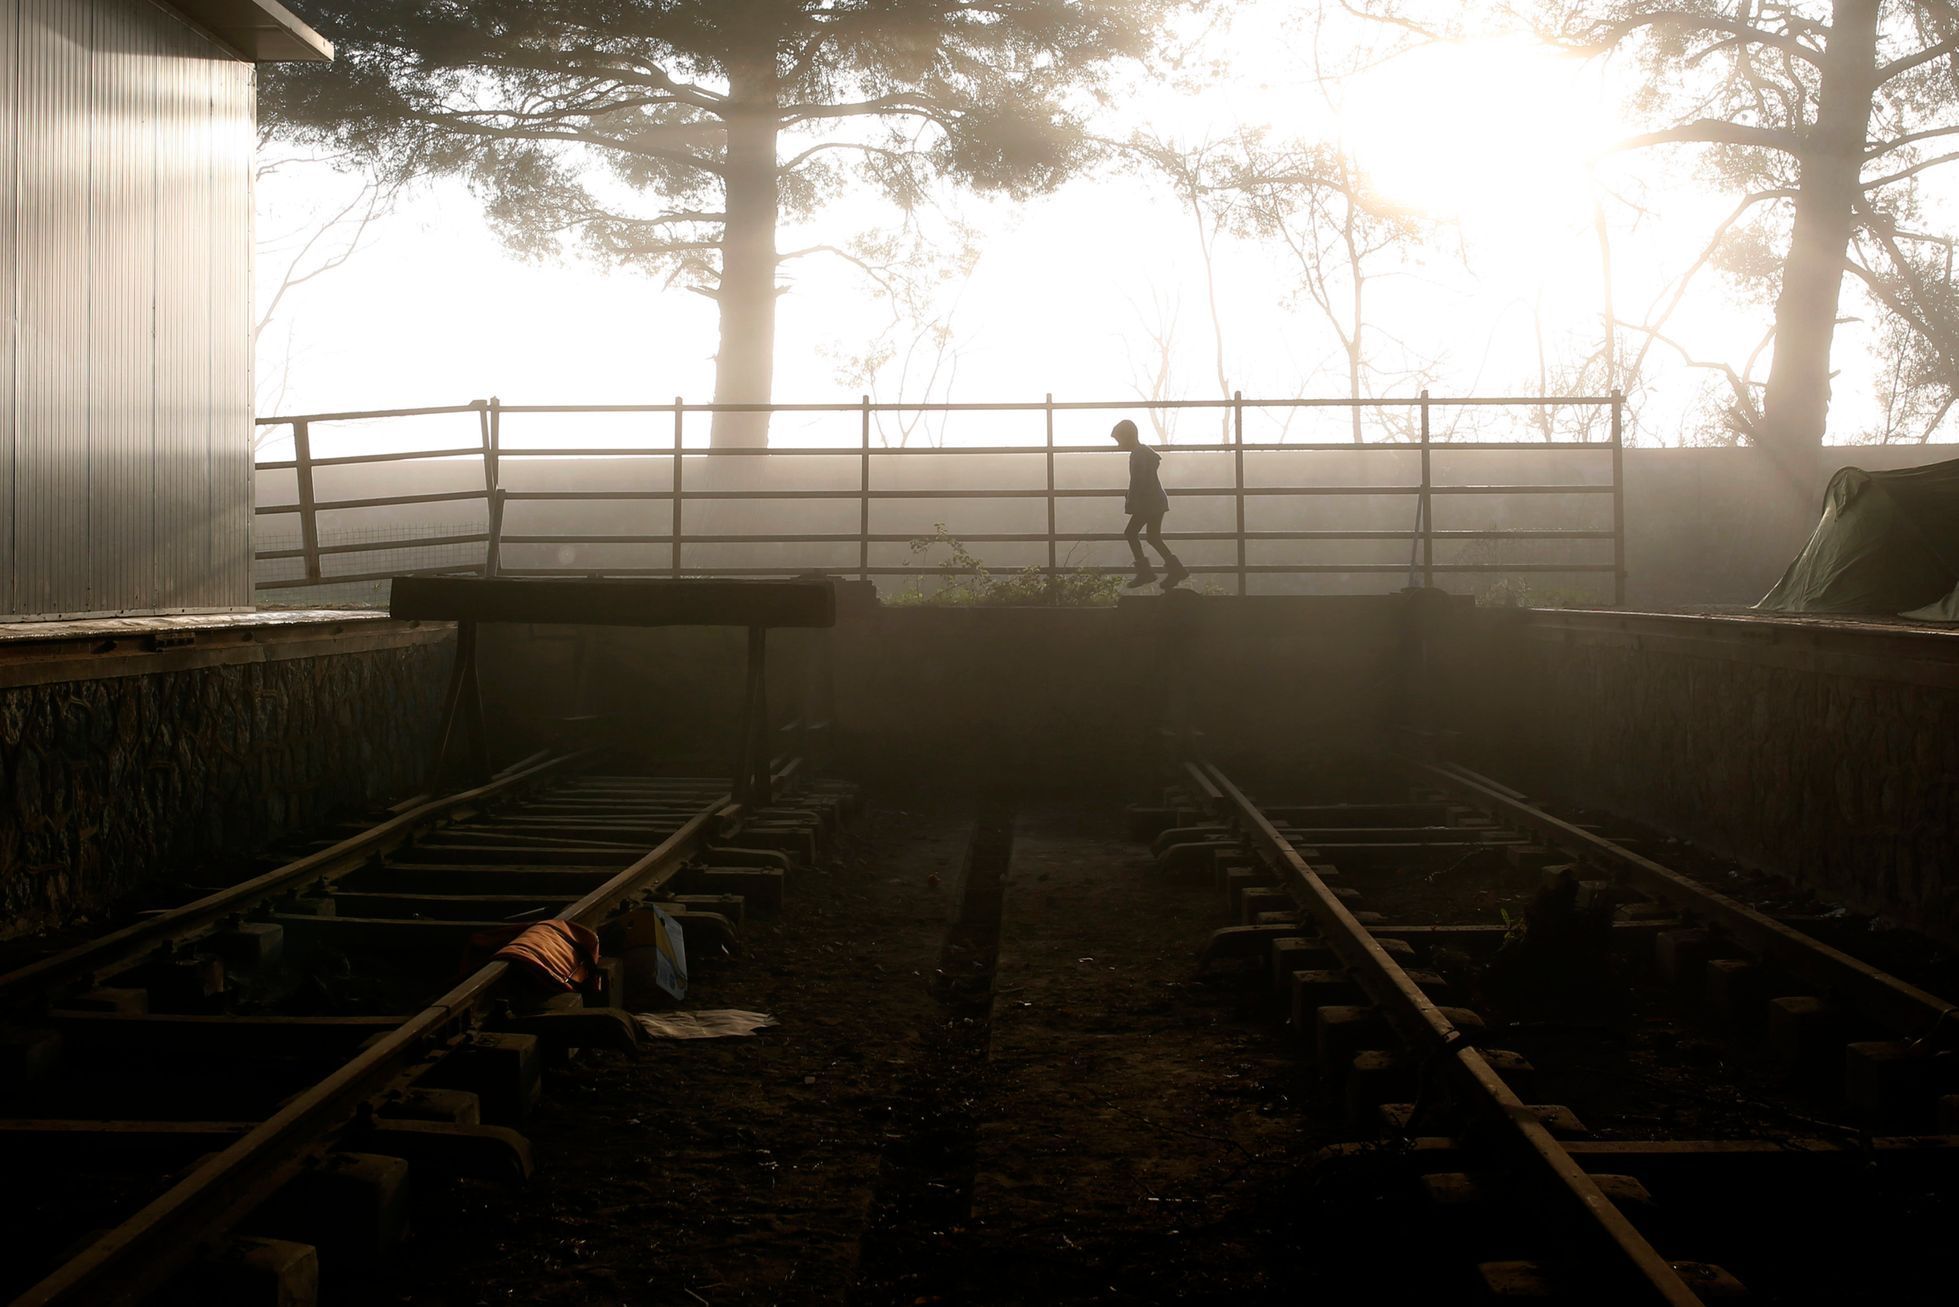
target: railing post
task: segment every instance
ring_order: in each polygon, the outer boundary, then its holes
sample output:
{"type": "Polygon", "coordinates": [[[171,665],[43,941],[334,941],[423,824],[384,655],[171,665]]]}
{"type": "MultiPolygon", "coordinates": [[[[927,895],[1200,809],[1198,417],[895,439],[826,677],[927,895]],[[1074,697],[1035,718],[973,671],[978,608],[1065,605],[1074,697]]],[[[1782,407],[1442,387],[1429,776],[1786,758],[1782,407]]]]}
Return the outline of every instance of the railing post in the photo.
{"type": "Polygon", "coordinates": [[[300,508],[300,527],[306,579],[321,579],[317,517],[315,503],[309,423],[301,419],[292,423],[298,503],[300,508]]]}
{"type": "Polygon", "coordinates": [[[770,735],[766,692],[767,674],[766,627],[748,627],[746,650],[746,666],[739,741],[736,756],[732,789],[735,800],[745,805],[767,805],[770,801],[770,735]]]}
{"type": "Polygon", "coordinates": [[[1237,545],[1236,560],[1237,593],[1242,596],[1248,593],[1248,567],[1244,433],[1242,391],[1233,391],[1235,514],[1237,545]]]}
{"type": "Polygon", "coordinates": [[[1057,498],[1056,494],[1054,400],[1051,392],[1045,395],[1044,409],[1045,425],[1046,497],[1049,593],[1051,600],[1058,600],[1057,498]]]}
{"type": "Polygon", "coordinates": [[[871,578],[869,567],[870,538],[871,442],[871,400],[869,394],[861,395],[861,456],[860,479],[860,579],[868,583],[871,578]]]}
{"type": "Polygon", "coordinates": [[[494,577],[500,573],[500,546],[505,510],[506,492],[498,488],[490,492],[488,503],[488,540],[486,546],[486,558],[484,575],[494,577]]]}
{"type": "Polygon", "coordinates": [[[1432,509],[1432,474],[1431,457],[1432,449],[1430,391],[1423,389],[1420,399],[1421,485],[1418,510],[1422,543],[1424,588],[1434,588],[1434,571],[1432,509]]]}
{"type": "Polygon", "coordinates": [[[1623,416],[1624,396],[1622,391],[1615,388],[1611,394],[1611,408],[1613,533],[1614,539],[1614,607],[1624,607],[1626,594],[1626,548],[1623,463],[1623,416]]]}
{"type": "Polygon", "coordinates": [[[486,523],[489,539],[486,544],[485,575],[496,576],[500,563],[500,540],[502,525],[503,504],[500,487],[500,399],[493,394],[478,414],[483,446],[483,468],[486,496],[486,523]]]}
{"type": "Polygon", "coordinates": [[[671,523],[671,554],[670,567],[671,575],[677,578],[681,575],[683,554],[684,444],[684,403],[682,397],[676,395],[673,407],[673,433],[671,523]]]}

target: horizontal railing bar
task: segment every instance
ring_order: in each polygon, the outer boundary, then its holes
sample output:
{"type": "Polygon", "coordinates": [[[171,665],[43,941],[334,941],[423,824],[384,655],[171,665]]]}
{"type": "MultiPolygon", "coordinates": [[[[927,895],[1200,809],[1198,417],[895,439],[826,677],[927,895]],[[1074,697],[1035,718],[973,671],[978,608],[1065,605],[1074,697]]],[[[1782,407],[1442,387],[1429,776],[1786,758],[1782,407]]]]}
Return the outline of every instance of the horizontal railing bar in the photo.
{"type": "MultiPolygon", "coordinates": [[[[1481,397],[1331,398],[1156,400],[1136,398],[1076,401],[926,402],[882,401],[870,403],[839,401],[816,403],[681,403],[498,405],[503,414],[588,414],[757,413],[891,413],[1098,411],[1142,409],[1146,411],[1333,408],[1342,409],[1402,409],[1501,406],[1533,408],[1610,406],[1614,401],[1611,396],[1485,396],[1481,397]]],[[[483,400],[466,404],[263,416],[254,420],[262,426],[353,421],[477,412],[488,406],[483,400]]]]}
{"type": "MultiPolygon", "coordinates": [[[[686,544],[809,544],[854,543],[893,544],[935,539],[915,533],[720,534],[689,533],[682,538],[686,544]]],[[[505,534],[499,537],[501,544],[543,546],[598,544],[672,545],[676,537],[667,534],[505,534]]],[[[1242,538],[1253,541],[1350,541],[1377,540],[1408,541],[1409,530],[1353,530],[1247,531],[1242,538]]],[[[1516,529],[1512,530],[1437,530],[1432,535],[1439,540],[1531,539],[1584,540],[1614,540],[1610,531],[1516,529]]],[[[963,543],[1043,543],[1051,538],[1061,543],[1116,542],[1127,538],[1119,532],[1087,533],[960,533],[956,538],[963,543]]],[[[1239,533],[1227,531],[1163,531],[1164,539],[1182,541],[1238,540],[1239,533]]],[[[361,545],[322,548],[320,553],[380,550],[391,546],[361,545]]],[[[257,555],[261,558],[299,556],[297,550],[257,555]]],[[[458,543],[486,539],[480,536],[455,538],[458,543]]],[[[433,538],[415,543],[445,543],[447,538],[433,538]]]]}
{"type": "Polygon", "coordinates": [[[312,423],[367,420],[390,418],[472,413],[488,406],[482,401],[472,401],[466,404],[409,408],[266,416],[254,419],[257,425],[289,425],[296,422],[312,423]]]}
{"type": "MultiPolygon", "coordinates": [[[[529,501],[555,501],[618,500],[625,501],[648,500],[669,500],[675,497],[675,491],[665,490],[546,491],[501,490],[501,496],[506,502],[529,501]]],[[[686,490],[683,495],[689,500],[707,497],[702,491],[686,490]]],[[[750,497],[745,494],[732,497],[750,497]]]]}
{"type": "MultiPolygon", "coordinates": [[[[685,458],[819,457],[840,458],[919,456],[1043,456],[1050,452],[1046,445],[968,445],[913,447],[835,445],[715,448],[686,446],[680,451],[685,458]]],[[[658,446],[567,447],[502,447],[497,451],[500,458],[673,458],[675,451],[672,445],[658,446]]],[[[1308,452],[1421,453],[1423,446],[1418,442],[1249,442],[1242,447],[1247,453],[1308,452]]],[[[1526,451],[1610,452],[1612,445],[1598,442],[1431,442],[1432,453],[1487,451],[1511,452],[1526,451]]],[[[1169,442],[1156,447],[1173,453],[1234,453],[1240,448],[1234,444],[1169,442]]],[[[1125,451],[1113,445],[1056,444],[1054,454],[1096,454],[1119,457],[1125,451]]],[[[363,456],[342,456],[332,462],[356,462],[363,456]]],[[[262,470],[295,464],[258,464],[262,470]]],[[[314,466],[325,465],[330,461],[315,459],[314,466]]],[[[462,453],[481,453],[473,448],[462,453]]]]}
{"type": "Polygon", "coordinates": [[[481,445],[467,447],[443,448],[428,450],[398,451],[376,454],[344,455],[328,457],[316,457],[310,460],[310,465],[315,468],[358,465],[366,463],[392,462],[423,459],[468,457],[481,458],[484,452],[481,445]]]}
{"type": "MultiPolygon", "coordinates": [[[[484,452],[482,446],[401,451],[310,458],[307,466],[316,469],[324,467],[350,466],[440,458],[481,458],[484,452]]],[[[300,464],[295,458],[254,463],[254,471],[261,472],[296,470],[300,464]]]]}
{"type": "MultiPolygon", "coordinates": [[[[407,505],[486,498],[489,492],[483,488],[468,491],[439,492],[424,494],[316,502],[313,506],[315,513],[337,510],[407,505]]],[[[303,506],[297,503],[286,505],[263,505],[255,507],[254,512],[259,515],[267,515],[299,512],[303,506]]]]}
{"type": "MultiPolygon", "coordinates": [[[[894,489],[865,491],[851,488],[771,490],[685,491],[687,501],[766,500],[904,500],[1045,499],[1050,493],[1057,498],[1104,498],[1125,496],[1123,487],[1104,488],[1010,489],[894,489]]],[[[1246,487],[1242,493],[1249,497],[1416,495],[1423,491],[1419,485],[1382,486],[1246,487]]],[[[672,490],[608,491],[504,491],[506,501],[659,500],[674,498],[672,490]]],[[[1430,494],[1556,494],[1611,493],[1610,484],[1582,485],[1470,485],[1430,487],[1430,494]]],[[[1167,487],[1166,494],[1175,497],[1220,497],[1238,494],[1236,487],[1167,487]]],[[[321,510],[346,504],[320,504],[321,510]]]]}
{"type": "MultiPolygon", "coordinates": [[[[682,575],[700,577],[790,577],[814,574],[835,575],[909,576],[918,579],[955,577],[962,574],[942,568],[895,566],[854,567],[840,564],[834,567],[686,567],[682,575]]],[[[254,585],[257,590],[300,588],[381,581],[407,575],[474,575],[483,572],[482,564],[259,581],[254,585]]],[[[1433,572],[1459,574],[1580,574],[1613,572],[1615,564],[1434,564],[1433,572]]],[[[1361,564],[1250,564],[1241,570],[1252,574],[1283,575],[1405,574],[1407,567],[1401,563],[1369,563],[1361,564]]],[[[627,577],[673,575],[671,565],[650,567],[562,568],[499,567],[500,576],[627,577]]],[[[1133,570],[1133,566],[1101,565],[1050,568],[1036,565],[1012,570],[1051,574],[1125,575],[1133,570]]],[[[1235,564],[1185,564],[1193,575],[1232,575],[1240,570],[1235,564]]]]}
{"type": "Polygon", "coordinates": [[[1545,485],[1518,485],[1510,484],[1488,485],[1437,485],[1430,487],[1430,494],[1568,494],[1613,493],[1615,488],[1611,483],[1587,484],[1545,485]]]}
{"type": "MultiPolygon", "coordinates": [[[[562,458],[567,459],[627,458],[672,459],[675,451],[671,445],[657,446],[499,448],[497,455],[504,459],[562,458]]],[[[861,458],[867,452],[860,446],[780,446],[764,448],[682,448],[685,458],[796,457],[861,458]]],[[[868,452],[872,458],[903,456],[1045,456],[1049,451],[1045,445],[978,446],[962,445],[929,447],[872,447],[868,452]]],[[[1384,442],[1351,443],[1262,442],[1243,445],[1246,453],[1350,452],[1419,454],[1423,447],[1418,443],[1384,442]]],[[[1544,451],[1609,452],[1612,446],[1595,442],[1463,442],[1430,444],[1431,453],[1544,451]]],[[[481,457],[483,450],[480,446],[337,456],[309,460],[314,468],[437,458],[481,457]]],[[[1176,453],[1235,453],[1238,446],[1212,443],[1170,443],[1157,448],[1176,453]]],[[[1052,453],[1122,455],[1120,448],[1089,445],[1056,445],[1052,453]]],[[[286,459],[254,463],[255,470],[263,472],[297,469],[297,460],[286,459]]]]}
{"type": "MultiPolygon", "coordinates": [[[[487,531],[477,533],[426,537],[395,541],[359,542],[320,546],[314,551],[319,555],[382,552],[410,548],[487,543],[490,537],[487,531]]],[[[255,559],[265,561],[305,557],[306,551],[302,546],[286,549],[261,550],[254,554],[255,559]]]]}
{"type": "Polygon", "coordinates": [[[257,582],[255,588],[260,589],[301,588],[392,579],[399,576],[480,575],[486,570],[483,564],[456,564],[447,566],[413,569],[399,569],[377,572],[327,575],[311,578],[274,579],[257,582]]]}
{"type": "MultiPolygon", "coordinates": [[[[715,403],[588,405],[499,405],[504,414],[673,413],[677,408],[683,413],[859,414],[896,413],[1010,412],[1149,410],[1153,411],[1257,409],[1262,408],[1419,409],[1425,401],[1419,398],[1333,398],[1150,400],[1138,398],[1078,401],[925,402],[881,401],[870,403],[839,401],[816,403],[715,403]]],[[[1500,405],[1529,408],[1610,406],[1611,396],[1529,397],[1493,396],[1452,398],[1431,397],[1425,402],[1432,408],[1500,405]]]]}

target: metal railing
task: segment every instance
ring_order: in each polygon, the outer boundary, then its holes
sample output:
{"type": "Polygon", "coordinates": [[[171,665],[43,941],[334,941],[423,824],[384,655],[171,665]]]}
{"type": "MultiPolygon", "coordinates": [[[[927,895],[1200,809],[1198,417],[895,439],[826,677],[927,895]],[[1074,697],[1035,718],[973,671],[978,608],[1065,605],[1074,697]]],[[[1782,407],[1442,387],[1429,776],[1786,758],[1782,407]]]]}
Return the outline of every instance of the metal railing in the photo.
{"type": "Polygon", "coordinates": [[[1062,531],[1058,511],[1062,501],[1123,496],[1122,487],[1066,485],[1057,479],[1057,460],[1121,454],[1113,443],[1058,443],[1055,415],[1077,411],[1217,412],[1227,440],[1164,444],[1170,453],[1230,455],[1230,483],[1169,488],[1172,498],[1229,499],[1233,529],[1165,531],[1169,541],[1235,543],[1232,561],[1189,565],[1192,573],[1230,576],[1241,595],[1260,574],[1406,574],[1407,584],[1433,586],[1438,574],[1594,573],[1611,575],[1614,604],[1623,603],[1625,584],[1624,395],[1436,398],[1426,392],[1408,399],[1153,400],[981,403],[857,403],[726,405],[674,402],[660,405],[511,405],[493,398],[460,405],[263,417],[258,426],[290,428],[293,457],[257,462],[258,473],[293,472],[294,500],[256,507],[260,519],[297,515],[297,543],[256,551],[259,563],[300,559],[302,575],[258,580],[260,591],[384,580],[403,569],[326,570],[327,560],[433,546],[483,545],[481,564],[409,570],[517,575],[785,576],[813,570],[872,577],[921,575],[920,568],[873,562],[873,546],[913,543],[920,531],[873,531],[873,504],[895,501],[1010,500],[1045,502],[1046,530],[957,532],[964,545],[1045,545],[1044,574],[1128,571],[1129,565],[1064,566],[1063,546],[1122,541],[1117,531],[1062,531]],[[1522,496],[1609,496],[1609,526],[1437,529],[1433,509],[1438,498],[1522,496]],[[848,444],[716,448],[686,445],[688,416],[720,413],[855,416],[858,440],[848,444]],[[1608,439],[1452,440],[1434,436],[1436,412],[1494,408],[1605,410],[1608,439]],[[1253,483],[1246,475],[1246,455],[1309,452],[1419,455],[1419,478],[1384,484],[1253,483]],[[857,501],[856,531],[756,532],[688,531],[688,508],[718,501],[793,501],[857,501]],[[1399,495],[1416,501],[1407,527],[1250,529],[1246,505],[1261,499],[1399,495]],[[504,418],[518,414],[671,416],[671,439],[658,445],[510,445],[504,441],[504,418]],[[877,444],[877,420],[885,414],[1040,414],[1045,432],[1040,444],[877,444]],[[1439,483],[1433,472],[1437,457],[1500,451],[1547,451],[1609,458],[1609,480],[1439,483]],[[322,543],[322,515],[478,500],[486,506],[487,528],[405,538],[322,543]],[[478,460],[482,484],[465,489],[322,499],[316,489],[321,470],[433,460],[478,460]],[[507,532],[503,522],[512,504],[602,502],[670,504],[668,530],[606,534],[507,532]],[[1328,408],[1393,411],[1407,427],[1404,438],[1372,441],[1247,441],[1246,410],[1278,412],[1328,408]],[[321,425],[463,414],[477,417],[475,442],[316,456],[312,436],[321,425]],[[947,457],[1040,458],[1045,485],[1016,489],[936,484],[923,487],[879,485],[873,469],[883,460],[947,457]],[[668,469],[663,488],[508,489],[502,484],[505,463],[601,459],[649,460],[668,469]],[[811,458],[856,460],[854,486],[688,486],[689,463],[758,458],[778,463],[811,458]],[[1611,542],[1611,561],[1579,557],[1517,562],[1437,561],[1436,543],[1532,541],[1611,542]],[[720,566],[687,560],[689,546],[841,546],[856,545],[855,565],[720,566]],[[1253,562],[1251,543],[1407,541],[1409,562],[1253,562]],[[664,562],[629,566],[509,566],[505,549],[582,546],[664,547],[664,562]]]}

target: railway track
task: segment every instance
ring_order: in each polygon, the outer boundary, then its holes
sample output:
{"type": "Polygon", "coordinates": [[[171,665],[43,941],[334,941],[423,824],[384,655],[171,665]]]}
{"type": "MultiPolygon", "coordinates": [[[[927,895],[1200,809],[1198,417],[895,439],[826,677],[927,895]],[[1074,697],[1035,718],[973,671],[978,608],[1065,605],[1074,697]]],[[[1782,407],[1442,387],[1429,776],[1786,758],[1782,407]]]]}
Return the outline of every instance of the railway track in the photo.
{"type": "Polygon", "coordinates": [[[735,801],[728,782],[608,769],[592,752],[535,756],[472,788],[399,806],[380,821],[246,880],[0,975],[7,1073],[0,1094],[0,1137],[15,1194],[34,1194],[12,1220],[3,1289],[18,1304],[130,1302],[167,1288],[188,1301],[272,1300],[338,1264],[372,1258],[399,1232],[406,1169],[518,1178],[530,1171],[529,1144],[515,1128],[539,1088],[541,1062],[569,1048],[634,1045],[640,1029],[622,1004],[641,1004],[657,973],[662,909],[697,960],[731,946],[742,913],[777,907],[785,874],[811,857],[854,800],[848,789],[806,779],[795,758],[772,765],[766,805],[735,801]],[[593,930],[603,947],[581,994],[550,986],[496,950],[525,930],[551,920],[593,930]]]}
{"type": "Polygon", "coordinates": [[[1408,762],[1411,790],[1384,803],[1258,805],[1215,764],[1186,761],[1165,808],[1136,813],[1165,870],[1216,875],[1239,922],[1214,936],[1208,958],[1237,961],[1270,985],[1354,1139],[1323,1152],[1316,1170],[1406,1187],[1407,1253],[1439,1292],[1579,1303],[1941,1301],[1954,1268],[1948,1242],[1959,1141],[1954,1006],[1917,985],[1659,861],[1629,840],[1555,814],[1501,783],[1449,763],[1408,762]],[[1639,1053],[1647,1033],[1669,1040],[1664,1065],[1639,1053]],[[1499,916],[1491,885],[1529,907],[1499,916]]]}

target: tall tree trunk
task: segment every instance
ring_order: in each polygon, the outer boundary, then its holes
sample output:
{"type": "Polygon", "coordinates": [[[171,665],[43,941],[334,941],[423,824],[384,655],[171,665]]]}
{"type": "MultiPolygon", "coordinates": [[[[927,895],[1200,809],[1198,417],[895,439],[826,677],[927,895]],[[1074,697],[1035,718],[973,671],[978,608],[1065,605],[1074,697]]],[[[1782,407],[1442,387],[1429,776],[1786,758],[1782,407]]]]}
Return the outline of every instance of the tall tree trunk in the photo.
{"type": "Polygon", "coordinates": [[[1805,512],[1813,506],[1817,454],[1825,433],[1830,393],[1830,355],[1848,245],[1851,236],[1872,99],[1880,0],[1836,0],[1820,78],[1817,115],[1803,150],[1790,249],[1785,261],[1776,309],[1774,354],[1764,396],[1762,441],[1784,484],[1805,512]]]}
{"type": "MultiPolygon", "coordinates": [[[[720,332],[714,399],[717,404],[765,404],[771,401],[776,314],[778,254],[775,235],[779,213],[777,158],[777,87],[772,62],[737,70],[731,78],[727,133],[724,230],[718,299],[720,332]]],[[[767,446],[767,413],[716,413],[712,425],[712,444],[718,448],[767,446]]]]}

